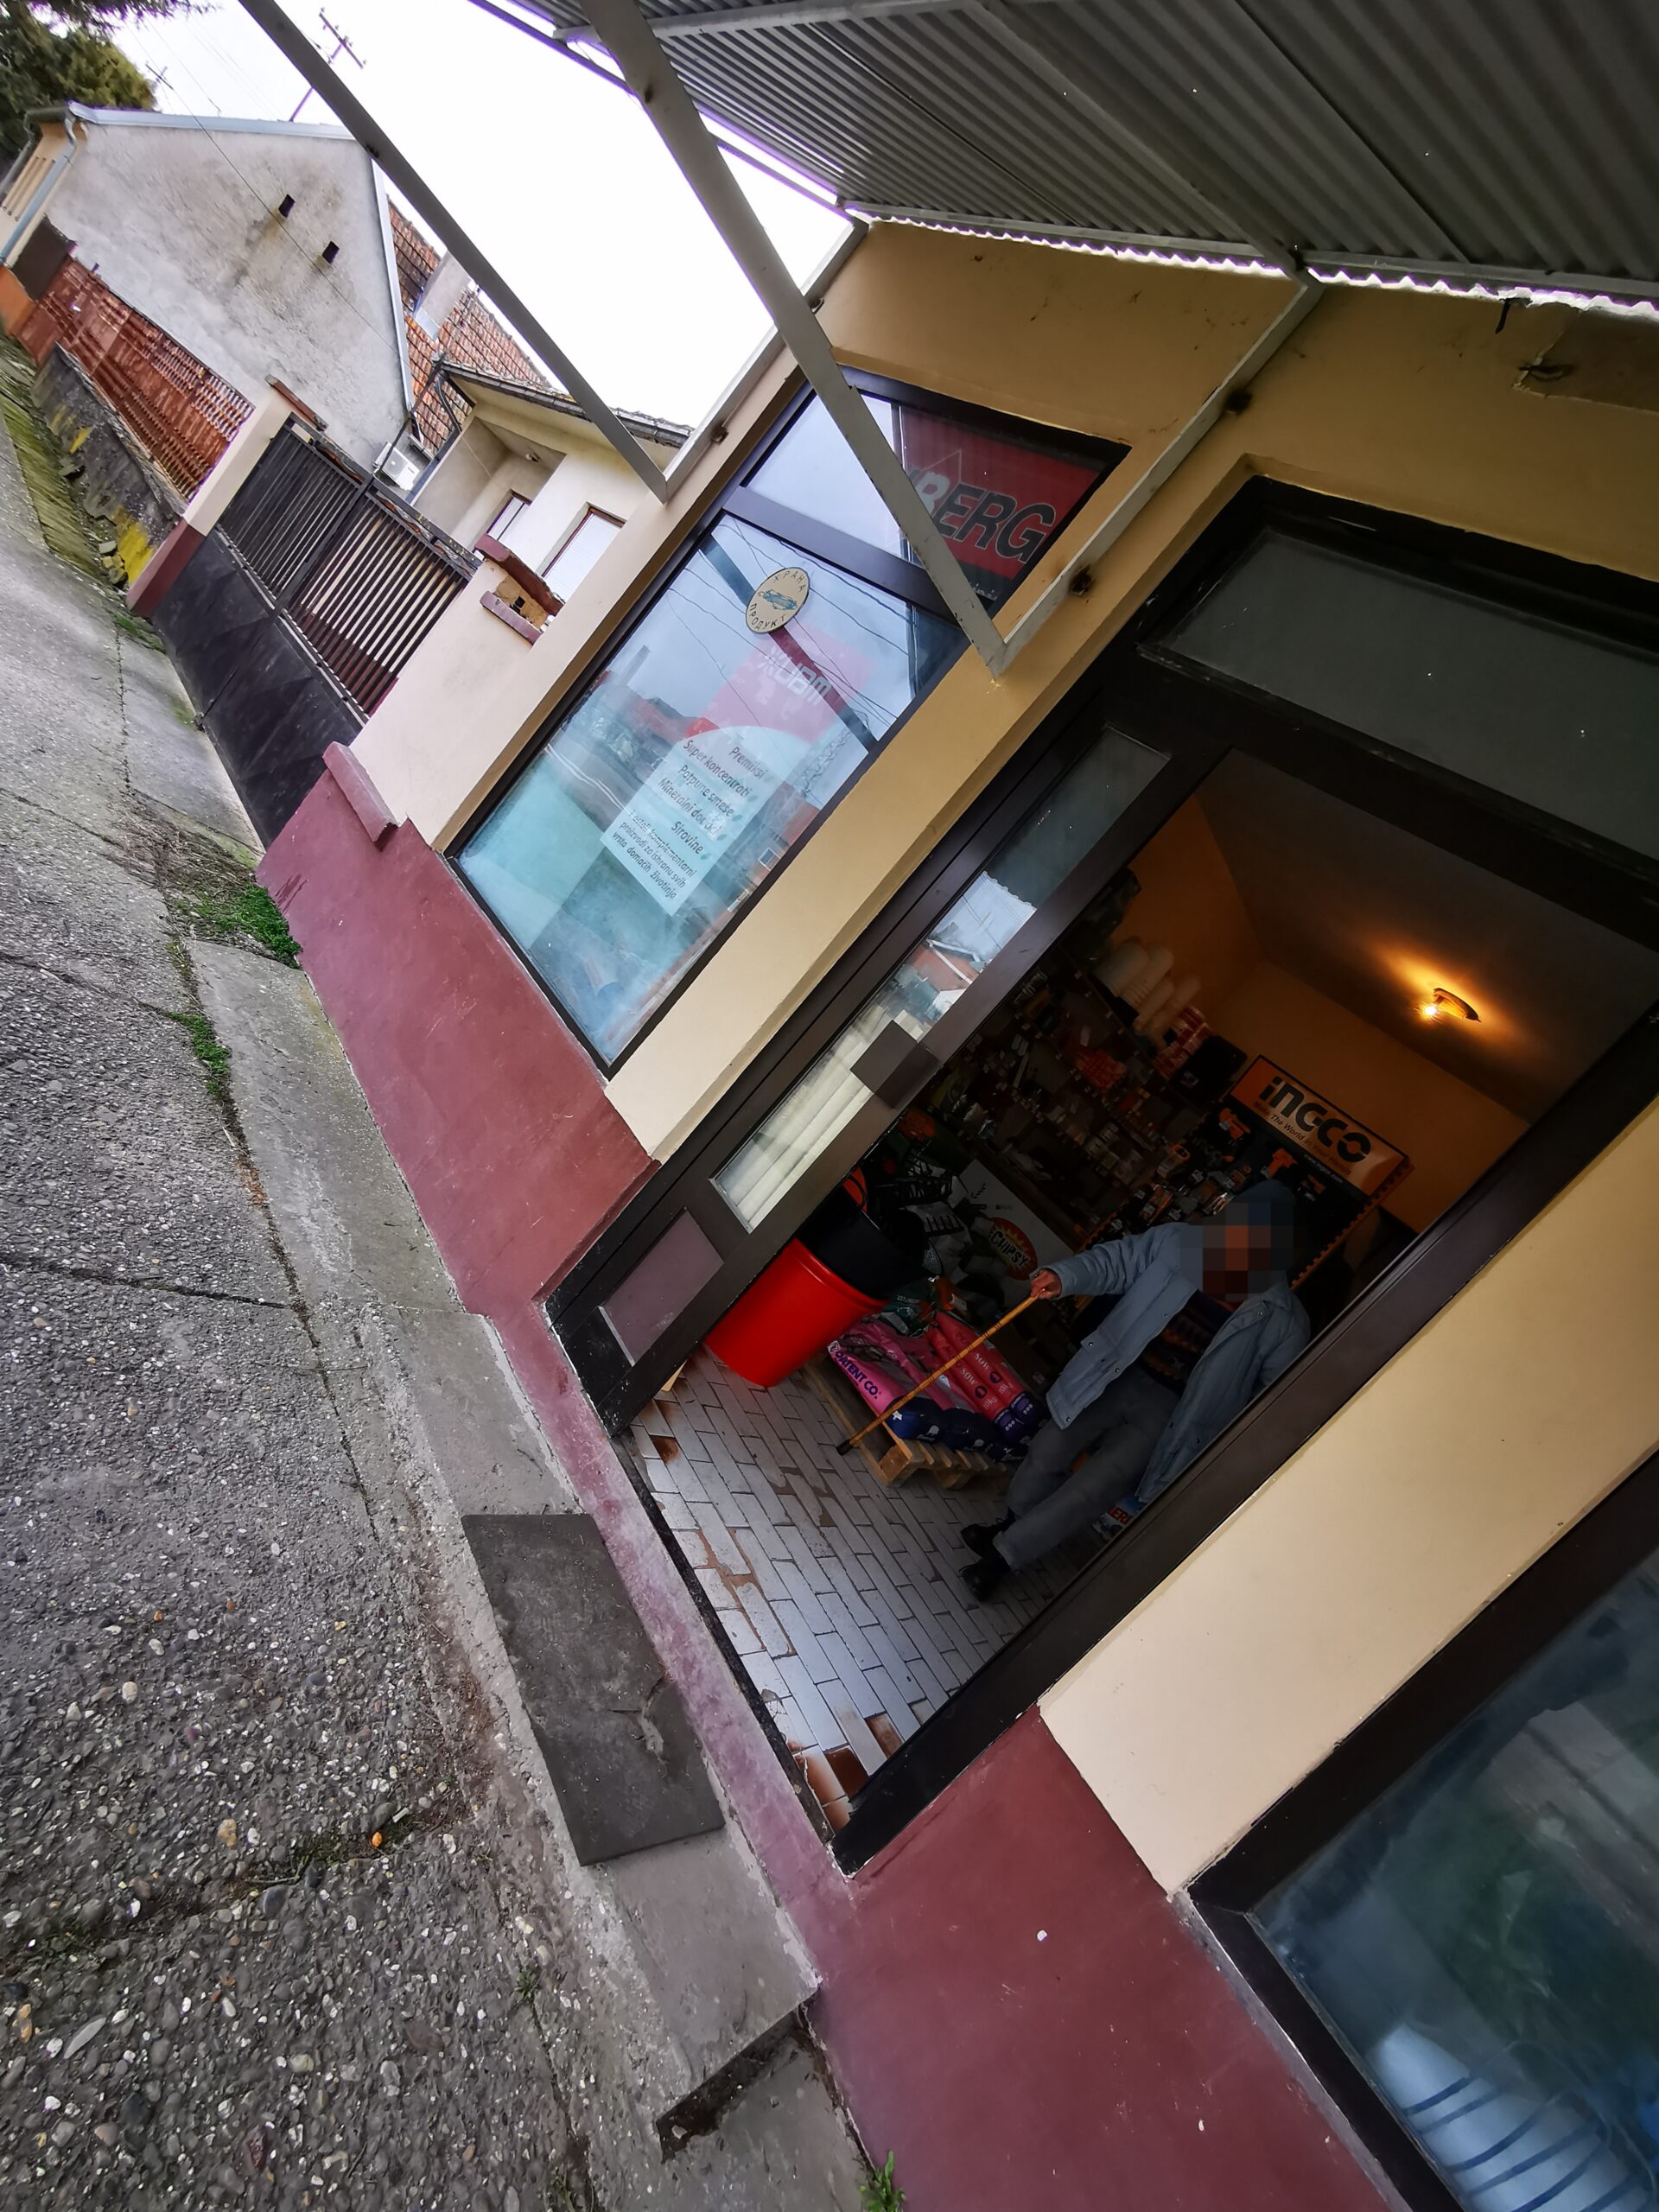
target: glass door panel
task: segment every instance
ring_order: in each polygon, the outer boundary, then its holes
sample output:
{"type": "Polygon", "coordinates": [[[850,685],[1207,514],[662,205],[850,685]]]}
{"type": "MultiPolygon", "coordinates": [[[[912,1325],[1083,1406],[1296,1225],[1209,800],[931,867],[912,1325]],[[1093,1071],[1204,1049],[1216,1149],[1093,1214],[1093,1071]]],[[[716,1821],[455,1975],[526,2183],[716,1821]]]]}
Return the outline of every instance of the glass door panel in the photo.
{"type": "Polygon", "coordinates": [[[865,1052],[891,1022],[919,1041],[972,990],[995,960],[1165,765],[1166,755],[1109,728],[1009,838],[785,1096],[713,1179],[743,1226],[754,1229],[874,1095],[855,1070],[865,1052]]]}
{"type": "MultiPolygon", "coordinates": [[[[1039,760],[1021,772],[1004,803],[934,877],[938,918],[924,927],[912,918],[910,948],[781,1096],[757,1111],[747,1135],[711,1145],[662,1176],[655,1203],[622,1243],[550,1305],[556,1331],[602,1420],[613,1430],[630,1421],[931,1077],[1012,992],[1046,948],[1075,920],[1217,763],[1220,749],[1173,731],[1168,753],[1092,719],[1090,734],[1072,715],[1046,775],[1039,760]],[[687,1243],[695,1243],[698,1264],[684,1273],[687,1243]]],[[[910,908],[915,917],[927,912],[925,893],[910,908]]]]}

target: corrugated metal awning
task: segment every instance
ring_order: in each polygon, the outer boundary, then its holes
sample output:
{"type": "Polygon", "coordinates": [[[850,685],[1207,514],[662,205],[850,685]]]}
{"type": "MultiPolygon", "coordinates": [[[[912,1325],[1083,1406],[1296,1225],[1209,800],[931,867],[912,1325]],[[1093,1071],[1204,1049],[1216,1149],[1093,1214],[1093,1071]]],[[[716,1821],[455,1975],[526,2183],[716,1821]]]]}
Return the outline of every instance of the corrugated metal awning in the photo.
{"type": "MultiPolygon", "coordinates": [[[[1641,298],[1659,298],[1659,10],[1651,0],[645,0],[644,11],[702,111],[867,215],[1199,257],[1274,263],[1324,275],[1402,276],[1641,298]]],[[[507,0],[574,46],[583,42],[582,0],[507,0]]]]}

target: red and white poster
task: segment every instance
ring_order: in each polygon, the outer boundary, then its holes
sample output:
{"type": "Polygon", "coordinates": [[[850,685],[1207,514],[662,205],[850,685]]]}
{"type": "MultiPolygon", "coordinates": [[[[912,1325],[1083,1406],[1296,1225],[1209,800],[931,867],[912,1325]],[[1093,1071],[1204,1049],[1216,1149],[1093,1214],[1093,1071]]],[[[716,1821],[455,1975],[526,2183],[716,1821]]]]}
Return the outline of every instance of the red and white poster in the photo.
{"type": "Polygon", "coordinates": [[[988,598],[999,602],[1027,570],[1063,520],[1085,495],[1098,472],[1097,464],[1039,452],[899,404],[893,409],[899,456],[939,531],[988,598]]]}

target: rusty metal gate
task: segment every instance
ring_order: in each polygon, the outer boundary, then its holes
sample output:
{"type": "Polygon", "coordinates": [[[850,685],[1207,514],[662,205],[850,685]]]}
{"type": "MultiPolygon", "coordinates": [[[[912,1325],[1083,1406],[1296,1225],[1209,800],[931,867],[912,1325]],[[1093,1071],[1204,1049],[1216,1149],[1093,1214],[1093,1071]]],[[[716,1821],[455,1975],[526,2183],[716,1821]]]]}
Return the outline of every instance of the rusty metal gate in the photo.
{"type": "Polygon", "coordinates": [[[362,716],[372,712],[407,661],[475,569],[478,560],[309,427],[291,417],[232,501],[220,523],[221,531],[283,616],[296,629],[362,716]]]}

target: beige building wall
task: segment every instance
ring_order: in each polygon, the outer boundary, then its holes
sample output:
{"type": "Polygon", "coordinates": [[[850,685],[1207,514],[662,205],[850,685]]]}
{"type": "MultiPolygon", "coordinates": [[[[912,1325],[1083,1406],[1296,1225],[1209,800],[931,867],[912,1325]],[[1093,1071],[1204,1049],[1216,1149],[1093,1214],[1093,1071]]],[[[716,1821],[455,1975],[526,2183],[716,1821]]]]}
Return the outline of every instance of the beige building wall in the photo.
{"type": "MultiPolygon", "coordinates": [[[[1224,418],[1100,564],[1089,597],[1065,602],[1000,683],[969,653],[960,660],[617,1074],[610,1097],[649,1150],[666,1157],[826,969],[1239,485],[1253,472],[1642,575],[1659,575],[1659,523],[1649,490],[1659,478],[1659,415],[1541,397],[1521,386],[1519,371],[1571,322],[1572,310],[1513,309],[1501,334],[1490,303],[1332,289],[1258,380],[1248,410],[1224,418]]],[[[877,230],[831,293],[830,321],[842,350],[865,365],[1026,416],[1131,442],[1130,469],[1158,449],[1281,305],[1284,288],[1266,279],[1205,276],[909,231],[877,230]]],[[[1100,512],[1118,495],[1111,478],[1093,505],[1100,512]]],[[[1003,618],[1005,627],[1036,586],[1028,582],[1003,618]]]]}
{"type": "MultiPolygon", "coordinates": [[[[1188,1882],[1659,1443],[1651,1259],[1659,1224],[1659,1109],[1635,1125],[1042,1704],[1046,1722],[1147,1864],[1170,1889],[1188,1882]]],[[[1540,395],[1522,372],[1573,326],[1574,311],[1469,301],[1334,289],[1257,381],[1247,410],[1224,418],[999,683],[966,654],[756,904],[609,1086],[611,1100],[650,1149],[664,1158],[1252,472],[1632,574],[1659,577],[1659,413],[1540,395]]],[[[886,227],[859,249],[830,295],[825,321],[849,361],[1033,420],[1128,442],[1132,456],[1072,531],[1075,544],[1279,309],[1282,284],[886,227]]],[[[441,843],[502,776],[686,535],[709,484],[746,451],[786,386],[772,376],[671,509],[640,508],[551,636],[507,672],[485,712],[455,654],[438,683],[400,685],[358,747],[391,804],[441,843]]],[[[1471,1159],[1508,1138],[1491,1115],[1465,1132],[1471,1159]]],[[[1289,1022],[1294,993],[1268,976],[1269,1014],[1289,1022]]],[[[1002,618],[1006,626],[1046,578],[1041,570],[1002,618]]]]}
{"type": "MultiPolygon", "coordinates": [[[[640,503],[657,504],[629,467],[605,444],[585,442],[572,444],[509,535],[512,549],[539,573],[589,505],[624,521],[640,503]]],[[[655,456],[664,462],[671,456],[659,452],[655,456]]]]}
{"type": "MultiPolygon", "coordinates": [[[[611,1101],[655,1156],[667,1156],[1203,527],[1252,471],[1621,569],[1659,574],[1659,536],[1649,486],[1659,479],[1659,415],[1538,396],[1520,373],[1573,322],[1572,309],[1512,308],[1501,333],[1491,302],[1333,288],[1257,382],[1248,410],[1225,417],[1099,565],[1088,596],[1067,600],[1000,683],[966,653],[757,903],[610,1084],[611,1101]]],[[[1273,279],[1147,267],[1046,249],[880,226],[854,255],[829,295],[824,318],[842,354],[858,364],[1046,423],[1128,442],[1132,454],[1072,531],[1074,543],[1172,435],[1283,303],[1285,286],[1273,279]]],[[[697,506],[781,393],[776,373],[669,510],[643,505],[489,718],[426,694],[410,670],[358,743],[387,800],[437,843],[454,833],[591,663],[605,637],[694,524],[697,506]]],[[[1061,550],[1021,588],[1005,626],[1065,556],[1061,550]]]]}
{"type": "Polygon", "coordinates": [[[500,507],[509,489],[521,488],[526,497],[532,496],[544,479],[542,467],[520,461],[517,470],[528,480],[520,488],[510,481],[514,471],[512,459],[491,429],[474,419],[439,460],[412,503],[435,525],[469,547],[500,507]]]}
{"type": "Polygon", "coordinates": [[[1658,1306],[1651,1254],[1659,1247],[1659,1107],[1645,1114],[1285,1466],[1041,1702],[1045,1720],[1135,1849],[1167,1890],[1191,1881],[1507,1586],[1659,1446],[1659,1363],[1652,1355],[1658,1306]]]}

